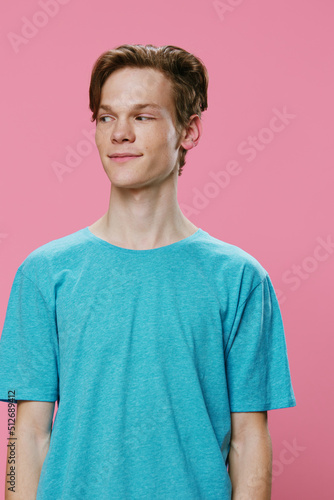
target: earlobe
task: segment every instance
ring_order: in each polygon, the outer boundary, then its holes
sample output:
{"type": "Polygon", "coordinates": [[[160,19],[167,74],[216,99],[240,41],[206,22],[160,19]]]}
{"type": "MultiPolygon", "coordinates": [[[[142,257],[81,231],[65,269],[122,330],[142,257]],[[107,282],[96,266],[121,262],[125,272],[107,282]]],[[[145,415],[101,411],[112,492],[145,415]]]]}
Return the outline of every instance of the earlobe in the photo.
{"type": "Polygon", "coordinates": [[[191,141],[189,149],[191,149],[197,146],[197,142],[195,143],[194,139],[191,139],[191,141]]]}
{"type": "Polygon", "coordinates": [[[189,142],[188,140],[186,144],[182,144],[182,147],[187,150],[189,150],[196,146],[197,145],[193,143],[195,142],[191,139],[189,142]]]}
{"type": "Polygon", "coordinates": [[[183,143],[181,143],[182,147],[187,150],[189,150],[197,146],[197,142],[195,142],[193,138],[187,138],[189,139],[184,139],[183,143]]]}

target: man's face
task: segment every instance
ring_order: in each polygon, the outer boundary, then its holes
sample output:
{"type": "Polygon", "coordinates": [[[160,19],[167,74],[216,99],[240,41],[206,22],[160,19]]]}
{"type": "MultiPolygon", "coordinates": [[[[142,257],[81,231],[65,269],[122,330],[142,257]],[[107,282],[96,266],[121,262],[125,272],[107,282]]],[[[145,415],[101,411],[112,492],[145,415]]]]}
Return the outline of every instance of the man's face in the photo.
{"type": "Polygon", "coordinates": [[[95,139],[104,169],[113,185],[126,188],[137,188],[160,183],[170,175],[173,170],[178,168],[178,158],[180,142],[180,138],[175,129],[175,111],[171,93],[171,83],[161,72],[150,68],[134,68],[130,67],[120,69],[112,73],[105,82],[102,88],[100,106],[97,116],[95,139]],[[140,156],[120,161],[109,156],[119,153],[128,153],[140,156]],[[159,108],[148,106],[142,109],[134,107],[143,104],[157,105],[159,108]]]}

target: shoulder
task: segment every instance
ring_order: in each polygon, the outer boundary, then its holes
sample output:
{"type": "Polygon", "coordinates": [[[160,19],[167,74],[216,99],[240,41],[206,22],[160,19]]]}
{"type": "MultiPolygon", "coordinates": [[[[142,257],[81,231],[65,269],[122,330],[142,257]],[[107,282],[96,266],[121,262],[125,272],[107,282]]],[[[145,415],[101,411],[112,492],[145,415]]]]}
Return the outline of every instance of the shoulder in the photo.
{"type": "Polygon", "coordinates": [[[80,254],[80,249],[85,241],[84,230],[81,229],[72,233],[59,238],[54,239],[38,247],[28,254],[21,264],[18,269],[22,274],[34,281],[40,276],[46,276],[51,274],[60,267],[61,268],[66,267],[66,262],[71,260],[74,254],[80,254]]]}
{"type": "Polygon", "coordinates": [[[241,300],[247,297],[249,293],[267,278],[269,278],[268,272],[255,257],[236,245],[221,240],[212,236],[208,232],[203,232],[200,249],[205,257],[210,275],[213,276],[219,289],[224,289],[235,290],[238,294],[241,300]]]}

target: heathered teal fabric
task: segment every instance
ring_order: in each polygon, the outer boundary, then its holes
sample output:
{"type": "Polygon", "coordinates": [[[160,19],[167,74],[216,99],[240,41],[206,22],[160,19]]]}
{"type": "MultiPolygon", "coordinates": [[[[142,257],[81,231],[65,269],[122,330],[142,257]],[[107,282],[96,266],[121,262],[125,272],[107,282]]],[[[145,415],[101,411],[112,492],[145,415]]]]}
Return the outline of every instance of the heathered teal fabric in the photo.
{"type": "Polygon", "coordinates": [[[252,256],[237,247],[215,238],[202,229],[176,243],[150,250],[135,250],[118,247],[96,236],[86,227],[69,235],[49,242],[30,253],[17,270],[11,290],[0,345],[0,401],[7,401],[8,390],[16,390],[15,400],[58,401],[58,408],[51,436],[50,446],[42,468],[36,500],[112,499],[117,500],[231,500],[231,483],[227,469],[231,432],[231,412],[261,411],[296,406],[290,375],[285,335],[277,299],[267,272],[252,256]]]}

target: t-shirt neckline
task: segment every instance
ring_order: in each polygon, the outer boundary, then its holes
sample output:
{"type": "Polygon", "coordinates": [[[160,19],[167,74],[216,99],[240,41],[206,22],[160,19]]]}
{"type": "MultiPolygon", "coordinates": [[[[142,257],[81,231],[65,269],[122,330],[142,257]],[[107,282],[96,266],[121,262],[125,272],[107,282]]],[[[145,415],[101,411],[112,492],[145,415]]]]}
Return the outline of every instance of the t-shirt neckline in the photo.
{"type": "Polygon", "coordinates": [[[155,248],[151,249],[130,249],[118,246],[111,243],[97,236],[90,231],[89,226],[86,226],[83,230],[85,233],[91,240],[101,244],[115,251],[131,254],[142,255],[154,254],[166,252],[171,249],[179,247],[183,245],[191,242],[203,233],[203,229],[199,228],[191,235],[176,242],[170,244],[155,248]]]}

